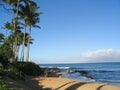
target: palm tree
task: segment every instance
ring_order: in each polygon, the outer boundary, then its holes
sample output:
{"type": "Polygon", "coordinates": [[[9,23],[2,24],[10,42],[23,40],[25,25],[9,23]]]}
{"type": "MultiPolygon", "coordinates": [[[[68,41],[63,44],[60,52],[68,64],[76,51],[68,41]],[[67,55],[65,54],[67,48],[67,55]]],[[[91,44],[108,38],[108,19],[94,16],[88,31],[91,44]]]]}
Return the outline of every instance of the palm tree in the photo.
{"type": "Polygon", "coordinates": [[[6,3],[12,7],[13,15],[14,13],[13,18],[13,30],[15,35],[14,39],[14,43],[13,46],[14,44],[13,48],[14,46],[13,50],[14,56],[13,60],[15,60],[17,56],[16,57],[17,49],[17,40],[15,32],[16,34],[16,24],[18,20],[18,15],[19,5],[22,0],[2,0],[2,2],[6,3]]]}
{"type": "MultiPolygon", "coordinates": [[[[11,43],[12,47],[11,45],[13,51],[14,51],[14,42],[16,36],[17,42],[18,45],[18,39],[21,32],[22,27],[19,25],[19,22],[16,22],[16,32],[14,33],[13,29],[14,27],[13,22],[9,23],[10,22],[5,23],[4,28],[5,29],[12,31],[11,32],[10,36],[6,37],[6,42],[7,42],[11,43]]],[[[13,52],[15,56],[16,54],[16,59],[13,59],[15,62],[18,56],[18,48],[16,48],[16,52],[13,52]]],[[[13,56],[13,58],[14,58],[14,57],[13,56]]]]}
{"type": "MultiPolygon", "coordinates": [[[[19,49],[23,42],[24,33],[20,32],[22,31],[17,31],[17,56],[19,59],[21,61],[25,60],[21,58],[25,58],[23,57],[25,56],[21,56],[20,58],[18,57],[19,55],[19,51],[20,53],[19,49]]],[[[26,35],[25,40],[24,46],[27,46],[28,34],[29,33],[25,33],[25,37],[26,35]]],[[[31,39],[30,42],[32,44],[33,39],[31,39]]]]}
{"type": "MultiPolygon", "coordinates": [[[[27,32],[25,35],[25,40],[24,47],[27,47],[28,45],[29,34],[27,32]]],[[[24,61],[24,53],[23,56],[21,54],[20,61],[24,61]]],[[[35,39],[30,38],[30,44],[33,44],[33,40],[35,39]]]]}
{"type": "Polygon", "coordinates": [[[23,61],[24,59],[24,54],[25,44],[26,38],[27,36],[28,38],[28,33],[26,37],[26,29],[27,27],[26,23],[28,16],[29,12],[28,14],[29,8],[29,7],[27,3],[26,4],[26,0],[24,0],[25,4],[26,5],[20,5],[20,10],[18,12],[19,16],[19,20],[20,19],[24,20],[24,25],[23,23],[24,27],[24,33],[23,37],[22,46],[21,56],[20,60],[23,61]]]}
{"type": "Polygon", "coordinates": [[[29,13],[28,11],[29,15],[28,13],[27,25],[29,26],[29,33],[28,44],[26,58],[26,62],[28,62],[29,58],[30,47],[30,43],[31,33],[32,27],[35,27],[40,28],[40,26],[38,26],[35,24],[39,22],[39,15],[43,13],[39,12],[37,12],[38,7],[39,8],[35,2],[30,2],[29,5],[29,13]]]}
{"type": "Polygon", "coordinates": [[[41,13],[42,12],[38,13],[37,10],[39,7],[36,6],[38,5],[34,2],[30,0],[24,0],[25,5],[20,5],[20,12],[19,10],[20,19],[23,19],[24,21],[24,33],[23,42],[21,56],[25,57],[24,56],[24,47],[25,39],[26,27],[29,26],[29,34],[28,32],[29,36],[28,41],[27,47],[28,45],[26,57],[26,61],[30,60],[29,59],[30,42],[31,34],[31,29],[32,25],[33,27],[37,27],[41,28],[39,26],[35,25],[38,21],[39,23],[39,16],[41,13]]]}
{"type": "Polygon", "coordinates": [[[6,22],[4,25],[3,29],[6,30],[6,37],[8,37],[8,31],[13,32],[13,22],[9,23],[11,22],[6,22]]]}
{"type": "MultiPolygon", "coordinates": [[[[17,57],[15,61],[13,62],[17,62],[17,61],[19,58],[19,52],[20,48],[19,50],[20,46],[21,44],[22,46],[22,40],[23,42],[22,38],[23,40],[23,33],[21,31],[17,30],[17,51],[16,55],[17,57]]],[[[9,46],[11,49],[12,51],[14,42],[14,35],[16,34],[13,33],[9,35],[5,40],[4,44],[10,45],[9,46]]]]}
{"type": "Polygon", "coordinates": [[[26,61],[30,60],[29,59],[30,44],[31,40],[31,33],[32,27],[34,27],[41,28],[35,24],[39,22],[39,15],[43,13],[39,12],[37,12],[38,8],[39,8],[35,2],[31,0],[2,0],[2,2],[4,2],[11,6],[13,12],[13,16],[14,16],[12,20],[12,23],[11,24],[9,23],[6,24],[7,29],[8,29],[12,30],[14,39],[13,40],[13,47],[12,45],[14,56],[13,61],[15,60],[18,55],[18,49],[17,44],[18,46],[18,41],[17,37],[18,37],[17,29],[18,23],[17,25],[18,19],[22,19],[22,23],[23,21],[24,19],[24,34],[21,40],[23,40],[22,43],[22,49],[21,56],[24,57],[24,49],[25,45],[24,47],[25,43],[27,46],[27,50],[26,61]],[[28,37],[27,44],[26,43],[26,33],[27,27],[29,27],[29,31],[27,37],[28,37]]]}

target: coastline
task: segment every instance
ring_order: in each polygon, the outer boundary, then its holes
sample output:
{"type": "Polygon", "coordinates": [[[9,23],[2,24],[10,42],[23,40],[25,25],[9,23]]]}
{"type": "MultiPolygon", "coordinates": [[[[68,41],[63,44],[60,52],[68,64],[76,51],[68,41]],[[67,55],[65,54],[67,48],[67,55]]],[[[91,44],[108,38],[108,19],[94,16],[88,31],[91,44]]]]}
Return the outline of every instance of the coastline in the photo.
{"type": "MultiPolygon", "coordinates": [[[[62,75],[67,74],[66,72],[62,72],[58,70],[60,69],[56,68],[50,68],[52,69],[48,69],[48,75],[45,79],[44,74],[40,76],[35,77],[31,76],[27,76],[26,75],[25,80],[18,80],[20,79],[14,80],[6,76],[5,78],[4,76],[4,82],[5,80],[7,84],[10,88],[14,88],[16,90],[120,90],[120,87],[109,85],[103,84],[99,84],[96,82],[87,82],[80,80],[76,80],[68,78],[63,77],[62,75]]],[[[44,70],[47,68],[41,68],[44,70]]]]}
{"type": "Polygon", "coordinates": [[[86,82],[74,80],[66,78],[59,76],[60,77],[53,75],[53,77],[49,77],[45,78],[42,76],[34,77],[28,76],[24,79],[26,80],[14,80],[10,78],[6,77],[4,79],[8,85],[10,87],[15,89],[16,90],[120,90],[120,87],[113,86],[101,84],[93,83],[86,82]]]}
{"type": "Polygon", "coordinates": [[[76,63],[78,64],[73,63],[69,64],[70,63],[66,64],[40,64],[38,65],[42,67],[43,68],[55,69],[53,68],[57,69],[52,71],[57,71],[55,70],[62,72],[66,73],[67,74],[62,74],[62,77],[80,81],[87,82],[92,82],[102,84],[110,85],[120,87],[120,63],[114,63],[110,62],[112,63],[76,63]]]}
{"type": "Polygon", "coordinates": [[[74,80],[66,78],[60,77],[49,77],[46,79],[42,79],[42,78],[38,80],[40,85],[44,86],[43,87],[43,90],[47,88],[51,88],[48,90],[120,90],[120,87],[112,86],[103,84],[91,83],[79,81],[74,80]]]}

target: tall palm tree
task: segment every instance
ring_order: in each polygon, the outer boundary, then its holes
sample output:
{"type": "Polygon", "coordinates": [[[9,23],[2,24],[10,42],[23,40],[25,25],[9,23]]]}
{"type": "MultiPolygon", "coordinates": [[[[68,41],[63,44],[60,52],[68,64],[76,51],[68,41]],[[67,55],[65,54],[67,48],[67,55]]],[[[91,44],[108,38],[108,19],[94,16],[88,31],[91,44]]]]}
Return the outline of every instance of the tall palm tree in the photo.
{"type": "MultiPolygon", "coordinates": [[[[25,40],[24,47],[28,47],[28,43],[29,35],[27,32],[25,35],[25,40]]],[[[24,55],[24,53],[22,57],[22,54],[20,60],[24,61],[24,57],[25,59],[24,55]]],[[[33,44],[33,40],[35,39],[30,38],[30,44],[33,44]]]]}
{"type": "Polygon", "coordinates": [[[17,49],[17,44],[16,31],[16,24],[18,19],[18,15],[19,5],[22,0],[2,0],[2,2],[6,3],[12,7],[13,15],[14,13],[13,18],[13,30],[15,35],[14,39],[14,43],[13,46],[14,44],[13,48],[14,46],[13,50],[14,56],[13,60],[15,60],[17,56],[16,57],[17,49]]]}
{"type": "MultiPolygon", "coordinates": [[[[23,33],[20,31],[16,32],[18,33],[17,36],[17,42],[18,40],[17,45],[17,52],[18,50],[17,56],[21,62],[22,61],[25,59],[21,59],[25,57],[21,56],[20,58],[18,57],[19,55],[20,50],[19,52],[20,49],[19,49],[23,42],[24,33],[23,33]]],[[[25,41],[24,46],[27,46],[28,34],[29,33],[25,33],[25,41]]],[[[31,39],[30,42],[32,44],[33,39],[31,39]]]]}
{"type": "Polygon", "coordinates": [[[29,15],[28,13],[27,25],[29,26],[29,35],[28,42],[27,51],[26,58],[26,62],[28,62],[29,58],[30,47],[30,43],[31,33],[32,27],[36,27],[39,28],[41,27],[35,24],[39,22],[39,15],[43,13],[39,12],[37,12],[38,7],[39,8],[35,2],[30,2],[29,5],[29,13],[28,11],[29,15]]]}
{"type": "Polygon", "coordinates": [[[25,3],[29,0],[24,0],[25,4],[26,5],[20,5],[20,9],[18,13],[19,15],[19,19],[22,20],[20,19],[24,20],[24,25],[23,23],[24,27],[24,33],[23,37],[22,46],[21,56],[20,60],[23,61],[24,61],[24,57],[25,45],[26,38],[27,36],[28,38],[28,33],[26,37],[26,31],[27,26],[26,23],[28,16],[29,12],[28,14],[29,8],[29,7],[27,3],[25,3]]]}
{"type": "MultiPolygon", "coordinates": [[[[28,45],[27,50],[26,61],[30,60],[29,59],[30,44],[31,40],[31,33],[32,27],[36,27],[41,28],[35,24],[39,22],[39,16],[41,13],[42,12],[37,12],[38,7],[39,8],[35,2],[31,0],[1,0],[4,2],[10,5],[12,9],[14,15],[12,16],[14,16],[12,20],[12,30],[14,34],[13,36],[14,36],[13,46],[13,50],[14,56],[13,61],[16,59],[17,55],[17,50],[18,52],[17,47],[18,42],[17,35],[17,23],[19,18],[22,18],[22,23],[24,19],[24,33],[22,45],[22,50],[21,54],[23,58],[24,56],[24,52],[26,33],[27,27],[29,27],[28,38],[27,43],[27,47],[28,45]]],[[[10,26],[9,23],[8,26],[10,26]]]]}
{"type": "Polygon", "coordinates": [[[37,27],[41,28],[39,26],[35,25],[38,21],[39,23],[39,16],[41,13],[42,12],[38,13],[37,10],[39,7],[36,6],[38,5],[34,2],[30,0],[24,0],[25,5],[20,5],[20,11],[19,12],[20,18],[24,20],[24,33],[23,42],[21,56],[25,57],[24,56],[24,48],[25,38],[26,28],[29,27],[29,34],[28,32],[29,35],[27,47],[26,61],[30,60],[29,59],[30,44],[31,34],[31,28],[33,27],[37,27]]]}

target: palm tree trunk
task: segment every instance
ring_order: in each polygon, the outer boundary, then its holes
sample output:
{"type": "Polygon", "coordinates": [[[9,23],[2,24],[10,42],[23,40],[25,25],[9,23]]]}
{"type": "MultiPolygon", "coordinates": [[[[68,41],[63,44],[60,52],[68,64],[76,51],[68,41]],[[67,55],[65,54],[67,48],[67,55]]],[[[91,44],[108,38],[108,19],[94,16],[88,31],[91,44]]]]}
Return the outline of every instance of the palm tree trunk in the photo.
{"type": "Polygon", "coordinates": [[[16,13],[16,17],[14,19],[14,31],[13,29],[15,36],[14,49],[14,61],[15,63],[18,56],[17,55],[17,37],[16,33],[17,35],[16,30],[16,23],[18,19],[18,12],[20,0],[17,1],[16,13]]]}
{"type": "Polygon", "coordinates": [[[24,33],[22,45],[22,49],[21,54],[20,61],[24,61],[24,54],[25,48],[24,50],[25,46],[25,42],[26,32],[26,22],[24,28],[24,33]]]}
{"type": "Polygon", "coordinates": [[[31,27],[30,25],[29,33],[28,44],[27,48],[26,61],[27,63],[29,61],[29,57],[30,49],[30,45],[31,33],[31,27]]]}
{"type": "Polygon", "coordinates": [[[17,59],[19,59],[19,53],[20,45],[18,45],[17,48],[17,59]]]}

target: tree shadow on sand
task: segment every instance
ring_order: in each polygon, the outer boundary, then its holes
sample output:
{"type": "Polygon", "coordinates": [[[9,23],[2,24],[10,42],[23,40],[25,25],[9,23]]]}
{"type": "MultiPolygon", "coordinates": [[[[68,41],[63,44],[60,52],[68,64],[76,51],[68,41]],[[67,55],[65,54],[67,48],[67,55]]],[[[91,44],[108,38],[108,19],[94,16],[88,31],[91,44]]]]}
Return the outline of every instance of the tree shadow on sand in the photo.
{"type": "MultiPolygon", "coordinates": [[[[89,83],[82,82],[74,84],[64,90],[75,90],[82,86],[86,84],[87,84],[89,83]]],[[[102,85],[97,88],[95,89],[97,90],[101,90],[102,86],[103,87],[107,85],[102,85]]]]}
{"type": "Polygon", "coordinates": [[[75,82],[76,81],[72,81],[72,82],[65,83],[65,84],[55,89],[56,90],[57,90],[67,85],[68,84],[75,82]]]}
{"type": "Polygon", "coordinates": [[[50,88],[43,88],[43,86],[39,84],[39,81],[31,78],[32,77],[29,77],[25,80],[21,80],[15,79],[15,80],[8,77],[4,77],[4,81],[5,80],[7,85],[10,87],[15,89],[16,90],[53,90],[50,88]]]}
{"type": "Polygon", "coordinates": [[[102,86],[103,87],[107,85],[103,85],[99,86],[96,90],[101,90],[102,86]]]}
{"type": "Polygon", "coordinates": [[[74,84],[64,90],[75,90],[81,86],[87,83],[81,82],[79,83],[74,84]]]}

